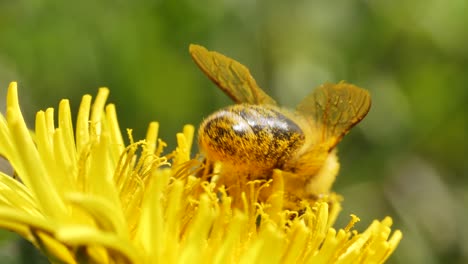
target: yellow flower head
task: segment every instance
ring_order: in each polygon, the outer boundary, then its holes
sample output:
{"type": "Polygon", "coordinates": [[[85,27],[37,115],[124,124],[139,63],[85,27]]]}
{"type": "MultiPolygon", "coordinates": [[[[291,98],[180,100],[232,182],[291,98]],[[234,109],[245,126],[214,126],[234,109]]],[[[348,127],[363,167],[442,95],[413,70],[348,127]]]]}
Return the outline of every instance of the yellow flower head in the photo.
{"type": "Polygon", "coordinates": [[[300,212],[284,210],[282,206],[282,195],[274,195],[282,192],[281,171],[275,171],[272,182],[253,181],[248,183],[249,188],[243,193],[241,205],[233,206],[233,200],[225,190],[198,176],[202,170],[201,162],[190,157],[194,128],[188,125],[177,136],[178,146],[170,155],[161,156],[165,143],[158,139],[158,123],[150,123],[145,140],[134,142],[129,131],[130,144],[126,146],[120,131],[114,105],[105,105],[109,90],[101,88],[93,103],[90,95],[83,96],[74,130],[68,100],[61,100],[58,112],[58,123],[54,122],[54,109],[37,112],[34,133],[27,128],[19,107],[16,83],[11,83],[8,90],[6,116],[0,114],[0,155],[9,161],[14,169],[14,178],[0,171],[0,226],[17,233],[33,243],[54,263],[383,263],[397,246],[402,236],[401,231],[395,231],[390,237],[392,220],[388,217],[381,221],[375,221],[362,233],[353,230],[353,224],[360,219],[352,215],[349,225],[336,231],[332,226],[340,209],[339,198],[329,197],[334,203],[319,201],[300,212]],[[274,189],[269,203],[259,203],[256,198],[261,189],[269,185],[274,189]]]}

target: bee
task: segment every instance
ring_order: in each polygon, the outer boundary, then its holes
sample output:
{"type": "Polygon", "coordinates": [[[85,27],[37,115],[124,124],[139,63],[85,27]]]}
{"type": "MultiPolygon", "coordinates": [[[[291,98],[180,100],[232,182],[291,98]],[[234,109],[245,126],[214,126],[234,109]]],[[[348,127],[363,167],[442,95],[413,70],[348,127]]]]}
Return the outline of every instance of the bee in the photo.
{"type": "Polygon", "coordinates": [[[289,110],[281,107],[259,87],[247,68],[235,60],[214,51],[209,51],[204,47],[192,44],[189,51],[194,61],[203,72],[210,79],[236,103],[217,111],[203,120],[198,131],[198,142],[200,150],[207,160],[221,164],[221,182],[235,195],[239,195],[249,181],[261,179],[270,179],[275,168],[282,171],[284,186],[285,208],[296,209],[302,199],[313,201],[322,196],[329,194],[339,170],[339,165],[335,147],[354,125],[360,122],[367,114],[371,105],[371,99],[368,91],[343,81],[336,84],[326,83],[315,89],[299,103],[295,110],[289,110]]]}

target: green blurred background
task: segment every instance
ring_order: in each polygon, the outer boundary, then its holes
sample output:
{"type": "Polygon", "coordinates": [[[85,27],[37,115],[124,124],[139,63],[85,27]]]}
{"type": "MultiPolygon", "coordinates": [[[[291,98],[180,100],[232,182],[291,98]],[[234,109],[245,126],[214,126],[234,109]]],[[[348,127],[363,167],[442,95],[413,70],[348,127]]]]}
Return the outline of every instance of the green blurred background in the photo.
{"type": "MultiPolygon", "coordinates": [[[[174,1],[97,1],[20,0],[16,1],[0,1],[0,85],[0,98],[4,98],[9,81],[19,81],[21,104],[31,125],[37,110],[57,105],[61,98],[69,98],[75,111],[84,93],[95,94],[99,86],[111,87],[110,102],[116,103],[122,129],[133,128],[136,137],[141,139],[149,122],[155,120],[161,123],[161,137],[174,147],[175,135],[186,123],[197,124],[211,112],[230,103],[229,99],[204,77],[188,55],[188,43],[197,43],[230,56],[248,66],[260,85],[283,105],[293,107],[315,87],[327,81],[334,82],[345,80],[371,90],[374,104],[367,118],[346,137],[339,147],[342,168],[334,189],[345,196],[344,210],[336,226],[344,226],[353,212],[362,218],[356,228],[363,230],[373,219],[393,216],[395,228],[402,229],[405,237],[388,263],[468,263],[468,187],[467,183],[468,81],[468,1],[419,0],[413,1],[280,1],[276,0],[174,1]]],[[[0,253],[1,263],[42,263],[33,250],[15,236],[4,232],[0,253]]]]}

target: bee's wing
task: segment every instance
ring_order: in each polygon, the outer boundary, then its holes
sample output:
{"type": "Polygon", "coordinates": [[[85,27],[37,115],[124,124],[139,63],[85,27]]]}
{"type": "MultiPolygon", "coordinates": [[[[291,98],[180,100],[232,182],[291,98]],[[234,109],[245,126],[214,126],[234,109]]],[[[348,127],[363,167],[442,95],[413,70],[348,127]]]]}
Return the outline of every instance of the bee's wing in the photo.
{"type": "Polygon", "coordinates": [[[276,105],[276,102],[270,97],[259,87],[247,68],[245,66],[238,62],[217,52],[209,51],[205,48],[199,45],[191,44],[189,47],[189,51],[194,61],[205,74],[208,77],[230,97],[237,103],[264,104],[269,104],[276,105]]]}
{"type": "Polygon", "coordinates": [[[369,110],[371,105],[371,98],[369,92],[356,86],[343,82],[336,84],[327,83],[316,89],[299,104],[297,110],[306,116],[312,118],[318,129],[319,133],[319,141],[326,144],[329,150],[336,146],[342,138],[352,127],[358,123],[365,117],[369,110]]]}

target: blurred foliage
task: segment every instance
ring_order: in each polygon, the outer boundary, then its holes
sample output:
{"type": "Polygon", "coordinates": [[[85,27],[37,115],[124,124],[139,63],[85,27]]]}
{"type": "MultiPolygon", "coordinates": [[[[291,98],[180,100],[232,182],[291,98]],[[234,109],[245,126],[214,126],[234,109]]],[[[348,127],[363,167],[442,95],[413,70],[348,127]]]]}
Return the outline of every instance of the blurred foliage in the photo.
{"type": "MultiPolygon", "coordinates": [[[[403,229],[404,239],[389,263],[468,263],[468,211],[467,165],[468,97],[468,37],[466,33],[468,1],[421,0],[411,1],[317,1],[241,0],[209,1],[181,0],[98,1],[19,0],[0,2],[0,78],[2,99],[9,81],[18,80],[25,115],[31,122],[37,110],[56,105],[61,98],[69,98],[75,110],[83,93],[95,94],[99,86],[111,87],[111,102],[116,102],[122,128],[134,128],[135,138],[143,137],[147,123],[155,119],[161,123],[161,136],[174,147],[175,134],[186,123],[197,124],[212,111],[230,103],[228,99],[209,82],[193,64],[187,51],[189,43],[198,43],[237,59],[249,67],[260,85],[285,106],[292,107],[315,87],[327,81],[334,82],[345,80],[369,89],[373,97],[373,106],[367,118],[345,138],[340,147],[342,170],[334,189],[345,195],[344,212],[338,224],[343,224],[351,212],[360,216],[364,227],[373,219],[390,215],[394,217],[395,227],[403,229]]],[[[2,255],[23,252],[15,248],[22,246],[13,241],[2,247],[2,255]]],[[[20,263],[20,259],[12,259],[12,263],[20,263]]]]}

